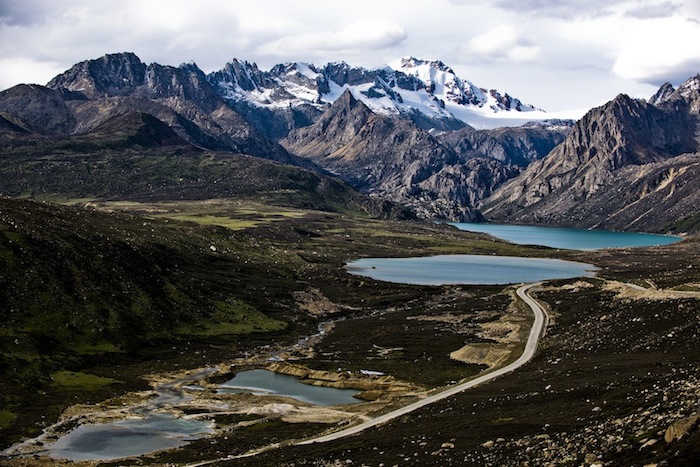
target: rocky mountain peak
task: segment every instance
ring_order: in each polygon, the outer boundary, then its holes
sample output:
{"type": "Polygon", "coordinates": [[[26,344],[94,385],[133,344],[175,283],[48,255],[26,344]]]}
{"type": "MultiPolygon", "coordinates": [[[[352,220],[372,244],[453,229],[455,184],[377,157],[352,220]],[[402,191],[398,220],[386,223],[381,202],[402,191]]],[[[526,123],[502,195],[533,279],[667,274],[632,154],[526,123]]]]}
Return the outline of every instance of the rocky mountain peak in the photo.
{"type": "Polygon", "coordinates": [[[657,105],[662,103],[668,100],[670,96],[674,93],[675,89],[670,82],[665,82],[659,89],[648,101],[651,105],[657,105]]]}
{"type": "Polygon", "coordinates": [[[55,77],[46,86],[53,89],[63,88],[71,91],[79,91],[91,98],[106,96],[128,95],[135,88],[144,84],[146,77],[146,65],[134,54],[130,52],[109,54],[97,59],[80,62],[62,74],[55,77]]]}
{"type": "Polygon", "coordinates": [[[679,86],[678,91],[680,93],[687,96],[700,92],[700,74],[697,74],[696,76],[689,78],[686,82],[679,86]]]}
{"type": "Polygon", "coordinates": [[[683,98],[689,107],[692,114],[700,114],[700,74],[699,74],[691,78],[677,88],[675,94],[683,98]]]}
{"type": "MultiPolygon", "coordinates": [[[[510,111],[521,112],[538,110],[505,93],[483,89],[457,76],[454,70],[439,60],[426,60],[415,57],[405,57],[389,65],[373,69],[352,66],[344,62],[332,62],[320,67],[306,62],[291,62],[275,65],[269,72],[260,71],[255,64],[234,60],[222,70],[208,75],[207,80],[221,97],[241,113],[260,123],[255,126],[260,131],[276,139],[280,137],[278,129],[285,137],[284,128],[269,129],[268,121],[271,114],[287,122],[289,129],[301,127],[296,121],[307,123],[310,116],[319,115],[342,94],[345,88],[352,88],[354,96],[364,102],[374,113],[411,120],[423,129],[444,131],[462,128],[474,121],[483,127],[498,112],[500,121],[508,120],[510,111]]],[[[532,115],[532,120],[546,117],[543,111],[532,115]]],[[[516,116],[517,125],[524,122],[516,116]]]]}
{"type": "Polygon", "coordinates": [[[237,89],[247,92],[258,90],[269,85],[271,81],[258,68],[256,64],[243,61],[234,58],[224,66],[222,70],[209,74],[207,79],[211,85],[218,88],[219,94],[223,94],[226,89],[232,90],[237,89]]]}
{"type": "Polygon", "coordinates": [[[687,108],[691,114],[700,114],[700,74],[690,78],[675,89],[670,83],[664,83],[661,87],[649,100],[650,104],[669,109],[680,108],[680,107],[687,108]]]}
{"type": "Polygon", "coordinates": [[[625,223],[635,219],[642,219],[641,212],[634,206],[644,206],[651,213],[650,206],[638,202],[650,193],[648,186],[666,187],[661,178],[652,180],[638,192],[628,193],[622,187],[628,178],[644,178],[650,173],[648,167],[655,166],[672,167],[674,159],[686,153],[697,152],[700,144],[696,135],[697,119],[692,114],[696,88],[692,79],[687,86],[674,90],[670,84],[665,84],[649,102],[620,94],[605,105],[593,109],[577,122],[570,135],[545,158],[530,165],[527,170],[498,189],[484,204],[484,214],[494,220],[514,222],[542,222],[560,225],[591,227],[604,225],[608,222],[620,222],[615,228],[630,228],[625,223]],[[625,210],[636,215],[629,217],[621,215],[614,221],[607,218],[616,208],[620,213],[625,210]]]}
{"type": "Polygon", "coordinates": [[[193,61],[178,67],[166,66],[154,63],[147,66],[133,53],[120,53],[118,54],[109,54],[97,59],[80,62],[50,81],[46,87],[60,91],[70,91],[79,93],[89,99],[129,96],[152,99],[175,97],[183,99],[192,99],[206,102],[209,108],[213,101],[219,101],[219,97],[206,82],[206,76],[193,61]]]}
{"type": "Polygon", "coordinates": [[[398,61],[399,65],[400,63],[399,68],[406,69],[416,68],[422,66],[427,66],[436,70],[441,71],[452,74],[455,74],[453,70],[443,62],[435,59],[427,60],[411,56],[402,58],[398,61]]]}
{"type": "Polygon", "coordinates": [[[203,78],[206,78],[206,75],[204,73],[193,60],[189,62],[183,63],[178,66],[178,68],[188,73],[190,73],[195,74],[203,78]]]}

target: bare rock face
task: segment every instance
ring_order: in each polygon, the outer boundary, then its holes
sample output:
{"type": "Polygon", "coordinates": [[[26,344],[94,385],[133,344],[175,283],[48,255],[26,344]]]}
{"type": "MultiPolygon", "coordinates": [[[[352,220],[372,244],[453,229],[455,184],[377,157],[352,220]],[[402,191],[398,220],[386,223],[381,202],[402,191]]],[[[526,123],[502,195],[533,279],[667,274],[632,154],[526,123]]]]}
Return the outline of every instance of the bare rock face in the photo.
{"type": "Polygon", "coordinates": [[[553,149],[564,141],[573,128],[574,122],[566,120],[552,120],[545,122],[534,122],[518,127],[509,127],[490,130],[478,130],[468,127],[457,131],[444,133],[437,137],[451,147],[463,158],[485,157],[495,159],[504,163],[521,167],[526,167],[531,163],[544,157],[553,149]]]}
{"type": "Polygon", "coordinates": [[[11,117],[18,118],[25,122],[35,131],[41,133],[50,133],[66,134],[72,132],[77,124],[75,116],[65,101],[65,97],[61,92],[38,85],[17,85],[0,93],[0,112],[6,113],[11,117]]]}
{"type": "Polygon", "coordinates": [[[545,158],[532,164],[519,176],[506,183],[482,204],[482,211],[487,218],[497,221],[550,224],[588,228],[595,227],[625,230],[662,230],[696,212],[692,205],[697,205],[697,159],[692,156],[700,147],[698,135],[699,81],[697,76],[673,92],[665,85],[652,99],[653,104],[620,95],[606,105],[592,110],[577,123],[569,136],[545,158]],[[680,203],[688,206],[681,209],[674,209],[680,203]]]}
{"type": "Polygon", "coordinates": [[[52,89],[63,88],[82,92],[88,98],[92,99],[96,98],[131,94],[135,89],[144,85],[146,80],[147,68],[134,53],[124,53],[120,54],[108,54],[98,59],[85,61],[77,64],[62,74],[55,77],[46,86],[52,89]]]}

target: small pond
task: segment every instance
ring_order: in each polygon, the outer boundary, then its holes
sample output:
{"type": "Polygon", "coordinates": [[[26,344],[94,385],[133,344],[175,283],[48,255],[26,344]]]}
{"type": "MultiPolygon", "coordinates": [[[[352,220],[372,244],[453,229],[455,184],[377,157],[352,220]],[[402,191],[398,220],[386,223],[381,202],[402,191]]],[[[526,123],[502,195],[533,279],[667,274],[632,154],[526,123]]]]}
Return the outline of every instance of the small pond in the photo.
{"type": "Polygon", "coordinates": [[[367,258],[349,262],[346,267],[350,273],[388,282],[422,285],[464,284],[473,285],[488,285],[533,282],[544,280],[594,276],[597,268],[589,264],[555,259],[476,255],[438,255],[440,256],[401,258],[367,258]]]}
{"type": "Polygon", "coordinates": [[[349,389],[339,389],[321,386],[314,386],[302,383],[295,377],[260,369],[239,372],[232,379],[222,384],[219,392],[232,393],[249,392],[259,395],[273,395],[290,397],[316,405],[324,406],[357,403],[361,401],[353,397],[360,391],[349,389]]]}
{"type": "Polygon", "coordinates": [[[167,413],[145,412],[143,419],[129,419],[106,424],[90,425],[81,425],[58,440],[50,449],[50,457],[74,460],[109,460],[139,455],[182,446],[192,440],[200,438],[213,431],[210,423],[196,420],[184,420],[167,413]]]}
{"type": "Polygon", "coordinates": [[[581,250],[593,250],[605,248],[644,247],[669,244],[680,241],[681,237],[643,233],[625,232],[617,232],[601,230],[593,230],[532,226],[510,225],[483,223],[451,223],[461,230],[486,233],[503,240],[516,244],[539,245],[554,248],[581,250]]]}

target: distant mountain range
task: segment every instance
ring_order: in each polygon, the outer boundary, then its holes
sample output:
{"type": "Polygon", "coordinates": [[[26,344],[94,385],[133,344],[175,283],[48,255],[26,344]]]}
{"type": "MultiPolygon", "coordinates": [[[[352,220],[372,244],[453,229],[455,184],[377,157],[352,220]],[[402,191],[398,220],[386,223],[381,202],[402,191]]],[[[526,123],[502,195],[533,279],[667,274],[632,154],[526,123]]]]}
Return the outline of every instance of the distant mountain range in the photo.
{"type": "MultiPolygon", "coordinates": [[[[303,63],[287,63],[263,72],[254,64],[234,59],[221,70],[207,75],[193,63],[176,67],[144,63],[132,53],[120,53],[78,63],[45,85],[19,85],[0,93],[0,133],[6,142],[6,159],[22,145],[23,158],[33,151],[36,157],[63,146],[95,148],[118,144],[128,148],[187,144],[195,149],[251,155],[317,172],[331,173],[365,193],[408,206],[422,217],[464,221],[485,219],[507,222],[610,228],[623,230],[684,231],[700,230],[698,210],[698,152],[700,144],[699,77],[693,77],[677,89],[667,83],[647,102],[621,95],[602,107],[594,109],[577,122],[544,118],[547,114],[503,92],[478,88],[440,61],[405,58],[383,68],[371,70],[334,62],[320,67],[303,63]],[[529,117],[533,121],[515,126],[487,129],[473,128],[484,122],[526,122],[529,117]],[[70,142],[46,144],[45,139],[68,138],[70,142]]],[[[14,183],[30,188],[33,178],[16,172],[14,183]]],[[[158,171],[157,164],[149,164],[149,170],[158,171]]]]}
{"type": "Polygon", "coordinates": [[[257,123],[258,129],[274,139],[286,136],[289,130],[307,125],[348,90],[375,113],[388,116],[399,116],[412,121],[422,129],[455,130],[466,126],[485,127],[500,126],[509,121],[512,127],[529,121],[549,118],[545,112],[523,103],[518,99],[494,89],[487,90],[457,76],[451,68],[438,60],[423,60],[409,56],[382,68],[372,69],[351,66],[343,62],[330,63],[320,67],[305,63],[288,63],[275,66],[268,72],[261,71],[255,64],[233,59],[220,71],[209,74],[206,78],[216,91],[239,112],[257,123]]]}
{"type": "MultiPolygon", "coordinates": [[[[120,53],[78,63],[45,85],[19,85],[0,93],[0,112],[12,123],[39,135],[77,136],[93,132],[106,123],[116,132],[114,117],[135,112],[151,115],[172,129],[183,140],[199,148],[248,154],[317,171],[324,167],[361,190],[407,204],[424,216],[461,220],[479,219],[473,205],[504,181],[520,172],[530,159],[544,156],[570,130],[570,121],[522,128],[502,131],[496,137],[488,130],[476,131],[456,117],[471,111],[485,113],[538,113],[510,96],[493,91],[486,92],[455,76],[451,69],[438,61],[401,60],[402,72],[390,68],[367,70],[342,63],[326,65],[321,73],[311,65],[297,64],[280,65],[265,73],[248,63],[233,60],[223,70],[206,76],[194,63],[175,67],[144,63],[132,53],[120,53]],[[364,122],[371,120],[385,124],[366,126],[356,139],[370,133],[376,142],[386,141],[386,130],[407,143],[400,145],[384,145],[381,154],[373,154],[377,146],[363,144],[364,153],[340,170],[320,155],[305,152],[309,144],[295,144],[290,132],[308,131],[329,120],[338,128],[346,124],[337,109],[348,105],[349,100],[340,96],[361,97],[363,111],[356,114],[364,122]],[[385,162],[375,160],[376,167],[365,169],[358,165],[378,156],[385,162]],[[526,142],[534,132],[543,136],[539,145],[526,142]],[[369,170],[374,174],[361,183],[357,171],[369,170]],[[446,128],[459,129],[461,136],[446,137],[446,128]],[[276,142],[289,135],[284,144],[298,154],[292,154],[276,142]],[[431,134],[443,133],[444,141],[431,134]]],[[[330,134],[322,128],[318,137],[328,140],[330,134]]],[[[339,142],[326,141],[330,148],[339,142]]]]}

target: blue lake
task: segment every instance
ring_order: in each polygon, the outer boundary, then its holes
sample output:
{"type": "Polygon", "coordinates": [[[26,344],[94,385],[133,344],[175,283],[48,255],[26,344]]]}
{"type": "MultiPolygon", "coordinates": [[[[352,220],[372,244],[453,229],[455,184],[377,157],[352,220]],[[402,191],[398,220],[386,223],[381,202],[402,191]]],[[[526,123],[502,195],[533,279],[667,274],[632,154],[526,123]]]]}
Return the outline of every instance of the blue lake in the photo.
{"type": "Polygon", "coordinates": [[[530,282],[553,279],[565,279],[579,277],[590,277],[595,275],[596,267],[589,264],[556,259],[477,255],[440,255],[429,257],[394,258],[367,258],[349,262],[346,267],[350,273],[388,282],[422,285],[464,284],[475,285],[504,284],[530,282]]]}
{"type": "Polygon", "coordinates": [[[503,240],[516,244],[539,245],[554,248],[580,250],[595,250],[605,248],[638,247],[644,247],[669,244],[682,240],[675,236],[627,232],[616,232],[600,230],[592,230],[530,226],[509,225],[482,223],[450,223],[461,230],[486,233],[503,240]]]}
{"type": "Polygon", "coordinates": [[[230,380],[222,384],[219,392],[232,393],[249,392],[259,395],[268,395],[287,396],[309,403],[324,406],[356,403],[361,402],[353,396],[360,391],[349,389],[341,389],[319,386],[314,386],[302,383],[295,377],[260,369],[239,372],[230,380]]]}

